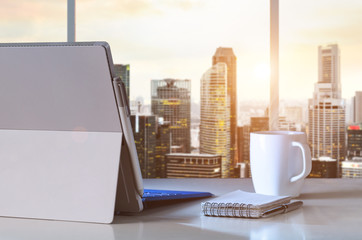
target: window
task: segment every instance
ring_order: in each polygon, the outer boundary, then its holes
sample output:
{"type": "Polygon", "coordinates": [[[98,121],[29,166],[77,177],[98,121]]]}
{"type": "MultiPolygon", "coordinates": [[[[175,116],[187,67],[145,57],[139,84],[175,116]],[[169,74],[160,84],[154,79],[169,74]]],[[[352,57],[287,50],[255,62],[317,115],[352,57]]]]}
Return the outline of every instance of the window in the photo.
{"type": "MultiPolygon", "coordinates": [[[[269,92],[269,0],[174,0],[170,1],[158,0],[109,1],[78,0],[76,11],[76,41],[91,41],[100,40],[110,42],[114,63],[127,65],[130,87],[130,100],[133,113],[152,114],[151,80],[190,80],[190,90],[177,84],[165,85],[167,94],[162,100],[164,113],[173,116],[158,116],[154,134],[163,151],[178,153],[185,151],[224,154],[221,160],[224,172],[226,165],[232,172],[222,176],[233,176],[238,162],[248,162],[247,146],[249,132],[262,129],[269,124],[263,117],[268,116],[269,92]],[[235,75],[237,87],[233,88],[225,82],[230,75],[235,75]],[[205,96],[201,99],[202,78],[210,82],[204,90],[205,96]],[[235,139],[225,137],[229,131],[234,131],[235,139]],[[227,94],[235,89],[235,98],[227,94]],[[237,114],[231,111],[233,103],[236,107],[237,114]],[[203,140],[200,136],[206,132],[210,133],[203,140]],[[255,125],[251,126],[251,118],[256,118],[255,125]],[[218,63],[227,63],[227,69],[222,64],[212,68],[218,63]],[[228,153],[221,150],[229,147],[228,153]],[[206,126],[199,126],[203,120],[206,126]],[[202,103],[210,107],[204,109],[202,103]],[[238,139],[244,139],[242,145],[238,139]],[[231,116],[228,121],[225,116],[231,116]]],[[[341,145],[341,154],[346,155],[349,136],[345,134],[347,125],[356,122],[361,99],[356,91],[362,92],[360,65],[362,60],[362,37],[360,33],[362,19],[362,3],[353,0],[337,1],[319,0],[279,0],[279,84],[280,100],[279,105],[280,127],[307,132],[313,152],[318,156],[318,149],[325,149],[325,144],[320,139],[336,138],[346,142],[341,145]],[[333,135],[323,137],[323,119],[328,125],[324,129],[333,135]]],[[[0,11],[4,21],[0,22],[0,37],[2,42],[66,41],[66,1],[19,0],[15,1],[6,0],[0,11]]],[[[164,164],[161,154],[157,153],[158,158],[164,164]]],[[[162,90],[157,88],[156,95],[162,90]]]]}

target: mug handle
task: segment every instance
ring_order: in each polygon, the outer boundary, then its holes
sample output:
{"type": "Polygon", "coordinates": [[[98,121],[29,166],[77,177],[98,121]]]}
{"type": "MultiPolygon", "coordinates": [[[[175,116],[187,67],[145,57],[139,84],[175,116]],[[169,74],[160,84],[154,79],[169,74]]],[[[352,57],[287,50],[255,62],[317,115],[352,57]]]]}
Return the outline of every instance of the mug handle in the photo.
{"type": "Polygon", "coordinates": [[[311,154],[310,149],[308,145],[303,143],[293,141],[292,144],[292,146],[298,147],[301,149],[303,157],[303,169],[301,173],[297,175],[292,177],[290,180],[290,182],[295,182],[301,179],[307,177],[311,170],[311,154]]]}

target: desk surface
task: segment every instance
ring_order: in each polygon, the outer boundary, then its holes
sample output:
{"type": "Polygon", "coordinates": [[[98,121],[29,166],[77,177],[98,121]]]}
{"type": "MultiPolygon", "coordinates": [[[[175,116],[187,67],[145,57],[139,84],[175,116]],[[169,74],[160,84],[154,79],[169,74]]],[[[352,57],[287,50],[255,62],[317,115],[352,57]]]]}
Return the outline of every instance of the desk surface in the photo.
{"type": "MultiPolygon", "coordinates": [[[[128,216],[117,216],[113,224],[94,224],[9,218],[0,218],[0,239],[85,239],[89,240],[96,239],[108,240],[119,239],[234,239],[362,239],[362,179],[307,179],[303,188],[301,196],[297,199],[304,200],[304,206],[296,211],[266,219],[250,219],[211,217],[200,216],[200,204],[202,200],[198,200],[146,210],[139,214],[128,216]]],[[[145,187],[158,189],[208,191],[218,196],[237,189],[253,192],[252,179],[151,179],[145,181],[145,187]]]]}

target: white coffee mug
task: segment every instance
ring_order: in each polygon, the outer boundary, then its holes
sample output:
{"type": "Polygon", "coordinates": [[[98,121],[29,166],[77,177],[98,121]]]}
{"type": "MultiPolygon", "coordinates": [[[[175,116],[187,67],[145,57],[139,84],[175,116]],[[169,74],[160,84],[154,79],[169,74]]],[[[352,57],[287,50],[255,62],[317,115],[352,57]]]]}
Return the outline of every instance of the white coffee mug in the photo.
{"type": "Polygon", "coordinates": [[[307,140],[306,134],[302,132],[286,131],[263,131],[263,132],[250,133],[250,157],[252,180],[256,193],[279,196],[290,196],[295,197],[299,196],[304,180],[311,171],[311,155],[307,140]]]}

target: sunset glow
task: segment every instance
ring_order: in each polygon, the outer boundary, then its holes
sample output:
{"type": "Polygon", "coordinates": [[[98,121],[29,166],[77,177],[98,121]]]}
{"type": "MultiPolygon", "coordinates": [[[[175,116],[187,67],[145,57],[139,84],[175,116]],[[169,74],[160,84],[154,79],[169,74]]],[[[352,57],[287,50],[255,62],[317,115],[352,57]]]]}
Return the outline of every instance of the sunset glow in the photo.
{"type": "Polygon", "coordinates": [[[262,64],[257,64],[254,68],[254,74],[255,78],[259,80],[260,81],[264,81],[265,83],[269,81],[270,77],[270,67],[269,65],[265,63],[260,63],[262,64]]]}
{"type": "MultiPolygon", "coordinates": [[[[103,40],[110,43],[115,63],[131,65],[131,99],[141,96],[149,100],[151,79],[173,78],[190,79],[192,86],[192,99],[199,102],[200,77],[210,66],[210,57],[218,47],[232,47],[237,57],[238,100],[259,99],[268,100],[269,91],[268,87],[254,85],[266,78],[267,73],[264,63],[269,62],[269,0],[246,1],[232,0],[175,0],[171,1],[159,0],[134,0],[116,1],[78,0],[76,10],[76,31],[77,41],[86,41],[103,40]]],[[[280,99],[306,99],[311,97],[317,76],[317,49],[320,44],[337,43],[341,48],[342,97],[347,98],[353,96],[357,85],[361,86],[362,71],[360,67],[362,63],[362,54],[355,54],[362,51],[362,35],[360,30],[362,21],[362,1],[355,0],[337,1],[322,0],[318,1],[280,0],[280,99]]],[[[66,41],[66,1],[20,0],[16,1],[4,0],[0,12],[2,19],[0,23],[0,42],[66,41]]]]}

